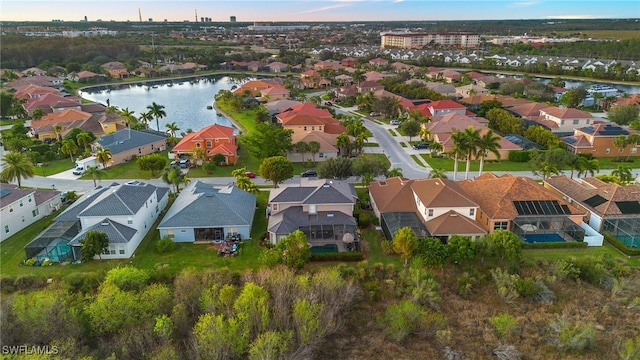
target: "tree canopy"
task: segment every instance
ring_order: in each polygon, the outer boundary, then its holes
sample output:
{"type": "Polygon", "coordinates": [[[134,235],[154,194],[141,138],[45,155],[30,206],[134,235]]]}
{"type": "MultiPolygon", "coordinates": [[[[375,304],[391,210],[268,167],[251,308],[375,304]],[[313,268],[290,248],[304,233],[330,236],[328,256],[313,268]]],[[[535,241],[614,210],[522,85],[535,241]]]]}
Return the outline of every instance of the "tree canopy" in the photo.
{"type": "Polygon", "coordinates": [[[264,159],[260,167],[259,171],[261,176],[266,180],[274,182],[274,187],[278,187],[278,184],[282,183],[283,181],[293,177],[293,165],[286,157],[282,156],[272,156],[264,159]]]}

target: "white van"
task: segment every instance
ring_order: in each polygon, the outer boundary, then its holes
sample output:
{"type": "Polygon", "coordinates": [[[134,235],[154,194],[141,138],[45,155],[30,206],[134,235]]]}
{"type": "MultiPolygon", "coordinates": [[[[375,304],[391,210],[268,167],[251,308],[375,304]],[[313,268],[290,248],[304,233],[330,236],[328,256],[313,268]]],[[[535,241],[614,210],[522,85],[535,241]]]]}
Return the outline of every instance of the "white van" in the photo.
{"type": "Polygon", "coordinates": [[[82,175],[85,169],[84,166],[78,166],[73,170],[73,174],[76,175],[82,175]]]}

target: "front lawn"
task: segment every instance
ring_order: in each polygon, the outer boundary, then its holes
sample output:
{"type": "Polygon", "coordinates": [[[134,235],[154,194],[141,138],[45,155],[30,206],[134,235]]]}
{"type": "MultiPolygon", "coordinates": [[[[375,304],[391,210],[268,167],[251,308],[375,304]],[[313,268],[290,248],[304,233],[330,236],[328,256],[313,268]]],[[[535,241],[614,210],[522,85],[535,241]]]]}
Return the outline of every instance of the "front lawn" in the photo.
{"type": "MultiPolygon", "coordinates": [[[[599,164],[601,170],[606,169],[616,169],[620,165],[634,169],[640,167],[640,156],[630,157],[629,162],[624,161],[620,161],[616,162],[616,157],[605,157],[595,158],[598,160],[599,164]]],[[[622,156],[622,160],[626,160],[626,156],[622,156]]]]}
{"type": "MultiPolygon", "coordinates": [[[[531,171],[530,163],[526,162],[513,162],[508,160],[492,161],[484,161],[483,171],[531,171]]],[[[447,158],[433,158],[428,154],[420,154],[432,168],[440,168],[450,172],[454,170],[454,160],[447,158]]],[[[479,169],[479,161],[472,161],[470,167],[470,171],[475,171],[476,173],[479,169]]],[[[464,172],[466,165],[466,161],[458,161],[458,171],[464,172]]]]}
{"type": "Polygon", "coordinates": [[[74,161],[73,163],[69,157],[65,157],[64,159],[47,162],[43,162],[41,167],[35,166],[35,175],[40,176],[44,176],[44,177],[56,174],[65,171],[72,169],[76,166],[74,161]]]}
{"type": "MultiPolygon", "coordinates": [[[[130,161],[103,169],[101,164],[97,166],[104,172],[100,180],[127,179],[141,179],[148,180],[154,178],[158,178],[162,175],[163,171],[158,171],[152,176],[150,171],[144,171],[139,169],[135,160],[130,161]]],[[[166,158],[166,164],[169,165],[168,150],[157,152],[166,158]]],[[[82,180],[92,180],[91,176],[85,174],[79,178],[82,180]]]]}

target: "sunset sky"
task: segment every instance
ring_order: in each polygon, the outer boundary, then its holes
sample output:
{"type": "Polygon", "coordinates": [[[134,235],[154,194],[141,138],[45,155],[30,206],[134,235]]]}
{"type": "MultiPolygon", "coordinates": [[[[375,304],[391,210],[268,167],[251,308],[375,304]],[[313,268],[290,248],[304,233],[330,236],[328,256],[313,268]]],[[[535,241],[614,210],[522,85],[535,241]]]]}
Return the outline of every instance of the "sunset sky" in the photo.
{"type": "Polygon", "coordinates": [[[238,22],[264,21],[376,21],[409,20],[468,20],[513,19],[608,18],[640,18],[640,0],[527,0],[519,1],[497,0],[484,1],[432,0],[284,0],[185,1],[141,0],[120,1],[86,0],[39,1],[31,0],[0,0],[0,21],[49,21],[56,19],[67,21],[80,21],[86,16],[89,21],[103,20],[128,21],[139,21],[138,8],[145,22],[151,17],[154,21],[194,21],[196,10],[199,17],[210,17],[215,22],[228,22],[231,15],[236,16],[238,22]]]}

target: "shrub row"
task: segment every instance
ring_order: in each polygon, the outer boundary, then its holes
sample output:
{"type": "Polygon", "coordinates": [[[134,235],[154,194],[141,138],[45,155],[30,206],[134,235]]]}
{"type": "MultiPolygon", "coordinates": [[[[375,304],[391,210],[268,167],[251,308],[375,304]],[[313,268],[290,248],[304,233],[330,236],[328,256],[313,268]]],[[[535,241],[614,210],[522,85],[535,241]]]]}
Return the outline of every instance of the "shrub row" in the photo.
{"type": "Polygon", "coordinates": [[[585,242],[558,242],[536,243],[523,243],[523,249],[547,249],[570,248],[585,248],[589,245],[585,242]]]}
{"type": "Polygon", "coordinates": [[[527,162],[531,160],[530,151],[528,150],[513,150],[511,151],[510,151],[508,156],[508,160],[514,162],[527,162]]]}
{"type": "Polygon", "coordinates": [[[606,241],[624,254],[630,256],[640,256],[640,248],[631,248],[614,236],[608,232],[604,232],[603,234],[606,241]]]}
{"type": "Polygon", "coordinates": [[[311,253],[311,261],[353,261],[358,262],[364,260],[364,255],[360,252],[337,252],[333,253],[311,253]]]}

